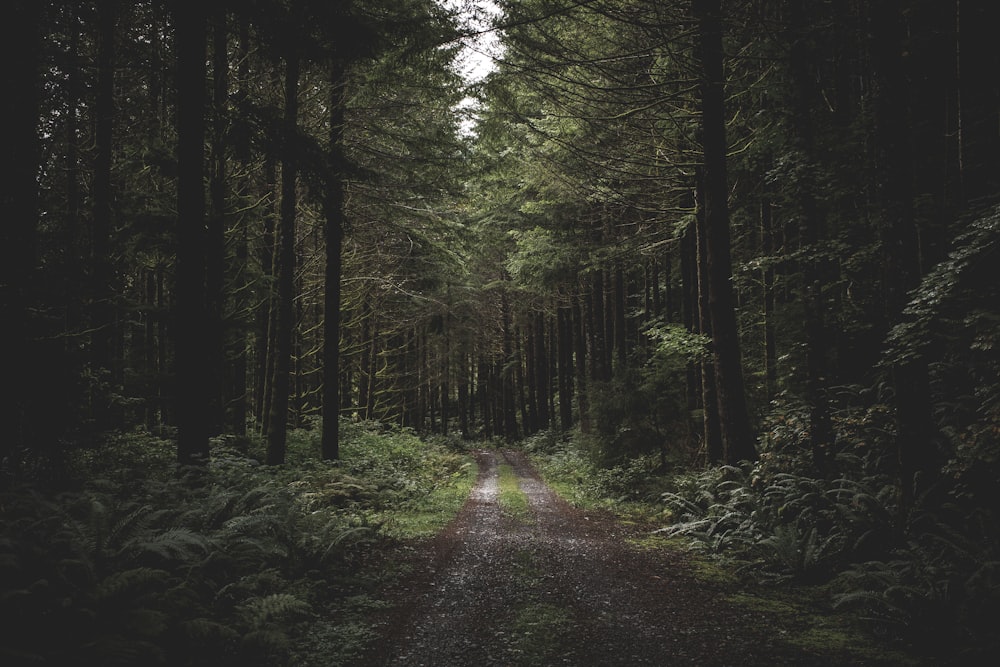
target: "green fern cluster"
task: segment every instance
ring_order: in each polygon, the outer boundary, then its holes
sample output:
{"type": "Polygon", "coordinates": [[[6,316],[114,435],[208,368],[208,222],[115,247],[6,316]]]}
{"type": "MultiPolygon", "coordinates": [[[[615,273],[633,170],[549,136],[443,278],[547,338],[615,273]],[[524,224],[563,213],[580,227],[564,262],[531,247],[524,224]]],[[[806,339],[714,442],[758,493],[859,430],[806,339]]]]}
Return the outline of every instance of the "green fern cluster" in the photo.
{"type": "MultiPolygon", "coordinates": [[[[367,431],[346,440],[344,462],[307,461],[269,468],[235,451],[219,448],[206,470],[178,470],[168,465],[147,467],[145,471],[103,468],[108,461],[124,461],[124,455],[92,457],[87,474],[108,473],[85,481],[79,490],[55,495],[27,487],[5,490],[0,500],[0,616],[7,620],[0,644],[0,663],[7,665],[52,664],[149,665],[267,665],[302,664],[299,642],[319,616],[327,617],[357,585],[358,572],[390,513],[452,480],[464,461],[459,455],[423,445],[413,434],[367,431]]],[[[137,436],[126,439],[129,450],[137,436]]]]}

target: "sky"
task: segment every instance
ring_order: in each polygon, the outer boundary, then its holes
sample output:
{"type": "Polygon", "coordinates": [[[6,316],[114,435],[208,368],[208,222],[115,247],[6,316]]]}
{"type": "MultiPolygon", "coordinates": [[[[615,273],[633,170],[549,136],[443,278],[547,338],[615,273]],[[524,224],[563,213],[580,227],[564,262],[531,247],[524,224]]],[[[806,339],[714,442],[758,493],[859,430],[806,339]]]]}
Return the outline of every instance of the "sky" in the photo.
{"type": "MultiPolygon", "coordinates": [[[[474,84],[483,80],[495,66],[495,60],[502,55],[502,48],[498,34],[490,29],[492,20],[500,15],[500,10],[492,0],[438,0],[447,9],[460,11],[462,27],[474,32],[487,31],[465,40],[457,64],[458,71],[468,84],[474,84]]],[[[477,104],[475,98],[467,97],[459,105],[458,110],[475,112],[477,104]]],[[[474,134],[475,118],[468,118],[462,121],[461,129],[464,134],[474,134]]]]}

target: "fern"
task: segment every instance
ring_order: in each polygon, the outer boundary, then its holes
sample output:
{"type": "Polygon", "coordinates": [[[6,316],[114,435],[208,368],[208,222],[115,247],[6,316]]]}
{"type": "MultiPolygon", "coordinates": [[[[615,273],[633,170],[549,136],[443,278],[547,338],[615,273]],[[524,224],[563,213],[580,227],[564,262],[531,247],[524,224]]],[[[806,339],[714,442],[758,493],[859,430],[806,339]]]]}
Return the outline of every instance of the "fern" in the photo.
{"type": "Polygon", "coordinates": [[[253,598],[240,607],[240,615],[245,624],[254,629],[260,629],[272,624],[299,620],[307,616],[311,610],[308,603],[291,594],[285,593],[275,593],[268,596],[253,598]]]}

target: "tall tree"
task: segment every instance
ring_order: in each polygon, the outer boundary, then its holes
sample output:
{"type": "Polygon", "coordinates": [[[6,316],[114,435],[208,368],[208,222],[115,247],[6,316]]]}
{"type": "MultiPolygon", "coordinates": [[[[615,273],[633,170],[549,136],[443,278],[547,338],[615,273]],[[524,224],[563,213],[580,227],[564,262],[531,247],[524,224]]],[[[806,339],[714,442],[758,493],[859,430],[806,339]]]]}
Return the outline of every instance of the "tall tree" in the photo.
{"type": "Polygon", "coordinates": [[[95,155],[93,194],[91,262],[92,322],[91,351],[94,369],[107,386],[94,397],[94,417],[99,430],[111,428],[110,386],[115,383],[114,362],[115,315],[114,306],[116,298],[113,282],[112,249],[112,217],[113,213],[112,168],[114,148],[115,88],[115,46],[119,9],[119,0],[103,0],[97,4],[98,31],[97,86],[95,109],[95,155]]]}
{"type": "Polygon", "coordinates": [[[177,256],[175,298],[176,310],[174,328],[176,363],[175,407],[178,430],[178,459],[181,464],[204,462],[208,458],[210,419],[205,372],[210,360],[209,342],[201,330],[206,308],[206,206],[204,186],[204,152],[206,133],[205,111],[206,91],[207,22],[203,3],[179,2],[174,9],[177,68],[178,199],[177,256]]]}
{"type": "Polygon", "coordinates": [[[330,71],[329,165],[326,186],[326,198],[324,202],[325,226],[325,277],[323,361],[322,430],[322,456],[327,459],[339,459],[340,368],[342,248],[344,231],[343,137],[344,133],[346,94],[345,74],[339,63],[334,63],[330,71]]]}
{"type": "Polygon", "coordinates": [[[273,465],[284,463],[287,437],[291,363],[295,323],[294,303],[295,293],[295,255],[298,158],[295,145],[298,132],[298,93],[300,73],[300,54],[290,45],[285,61],[283,139],[280,216],[278,225],[276,266],[277,284],[277,315],[275,319],[274,360],[269,425],[267,436],[267,463],[273,465]]]}
{"type": "Polygon", "coordinates": [[[25,448],[34,445],[28,415],[29,405],[34,398],[29,390],[31,379],[28,318],[32,277],[36,261],[37,228],[39,213],[37,174],[40,158],[39,130],[38,125],[41,86],[40,69],[40,25],[41,5],[33,0],[16,0],[5,8],[6,17],[0,28],[0,52],[10,66],[3,68],[2,80],[5,93],[0,103],[4,121],[0,127],[3,171],[0,180],[0,215],[4,221],[0,228],[0,316],[4,323],[0,328],[0,359],[5,370],[0,385],[4,388],[0,402],[0,416],[8,431],[0,448],[0,455],[15,472],[25,448]]]}
{"type": "Polygon", "coordinates": [[[720,428],[727,462],[733,463],[743,460],[755,460],[757,455],[747,409],[741,360],[739,334],[734,307],[729,221],[725,100],[725,85],[722,8],[720,0],[693,0],[694,14],[698,22],[699,53],[702,70],[700,84],[702,121],[701,126],[704,177],[703,200],[705,222],[709,304],[712,325],[713,351],[715,356],[717,401],[719,405],[720,428]]]}

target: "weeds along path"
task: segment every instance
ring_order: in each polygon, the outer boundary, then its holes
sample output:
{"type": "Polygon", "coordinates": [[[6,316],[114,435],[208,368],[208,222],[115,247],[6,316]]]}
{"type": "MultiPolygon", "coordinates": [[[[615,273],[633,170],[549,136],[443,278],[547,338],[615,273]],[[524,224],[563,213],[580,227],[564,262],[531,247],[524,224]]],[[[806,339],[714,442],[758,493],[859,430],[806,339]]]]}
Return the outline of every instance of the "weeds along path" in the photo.
{"type": "Polygon", "coordinates": [[[688,575],[682,555],[630,546],[628,529],[604,514],[586,514],[568,505],[543,482],[522,453],[513,451],[483,451],[476,453],[479,477],[462,512],[430,548],[425,567],[402,592],[406,597],[399,618],[400,625],[366,664],[442,667],[516,665],[845,665],[845,656],[810,654],[782,642],[783,631],[759,612],[736,608],[722,601],[722,593],[688,575]],[[508,488],[514,476],[520,490],[508,488]]]}

